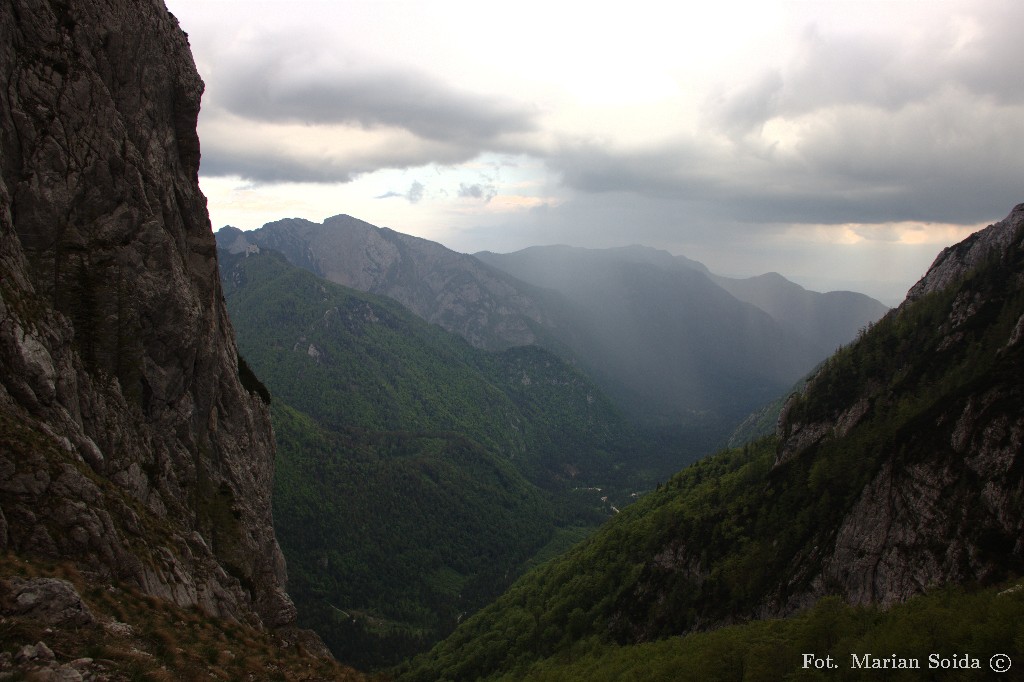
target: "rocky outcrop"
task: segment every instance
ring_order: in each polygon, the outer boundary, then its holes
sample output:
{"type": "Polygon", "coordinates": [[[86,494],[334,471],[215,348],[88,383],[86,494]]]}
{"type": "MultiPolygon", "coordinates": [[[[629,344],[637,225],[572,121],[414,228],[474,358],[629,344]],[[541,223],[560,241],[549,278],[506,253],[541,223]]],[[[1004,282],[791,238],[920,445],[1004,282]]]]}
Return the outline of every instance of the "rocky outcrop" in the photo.
{"type": "Polygon", "coordinates": [[[851,603],[895,603],[944,583],[990,583],[1005,579],[1024,566],[1024,541],[1019,534],[1020,520],[1024,514],[1019,457],[1024,450],[1024,414],[1008,414],[997,404],[1024,399],[1022,391],[1003,385],[953,407],[941,421],[953,418],[955,423],[945,423],[947,442],[936,444],[934,456],[910,461],[897,455],[885,461],[837,530],[833,549],[825,556],[819,577],[815,581],[815,591],[823,593],[838,588],[851,603]]]}
{"type": "Polygon", "coordinates": [[[51,559],[70,560],[92,575],[133,583],[144,592],[217,615],[272,627],[291,623],[295,611],[284,590],[285,565],[272,530],[270,503],[274,448],[267,406],[239,382],[237,353],[218,278],[215,245],[198,179],[199,151],[196,124],[203,84],[195,69],[185,35],[160,0],[94,2],[10,0],[0,14],[0,214],[0,549],[51,559]]]}
{"type": "Polygon", "coordinates": [[[1020,345],[1024,275],[1024,205],[1019,205],[1003,220],[944,250],[924,277],[910,291],[906,300],[842,358],[830,360],[801,395],[792,397],[780,420],[776,468],[800,457],[832,458],[837,441],[863,427],[885,436],[860,435],[860,456],[871,475],[835,528],[815,541],[813,550],[794,560],[788,608],[803,606],[822,594],[838,593],[855,603],[894,603],[943,583],[992,583],[1024,571],[1024,543],[1018,530],[1024,511],[1024,391],[1019,379],[1024,360],[1020,345]]]}
{"type": "Polygon", "coordinates": [[[916,283],[908,292],[904,306],[921,298],[926,294],[947,288],[975,268],[979,267],[993,254],[1005,253],[1014,243],[1015,239],[1019,240],[1019,229],[1024,220],[1024,204],[1018,204],[1005,219],[973,234],[958,244],[943,249],[937,257],[923,278],[916,283]]]}
{"type": "Polygon", "coordinates": [[[47,625],[72,628],[93,624],[96,620],[89,608],[84,603],[74,586],[69,581],[53,578],[39,578],[29,579],[13,577],[5,581],[0,581],[0,611],[5,615],[23,616],[47,625]]]}

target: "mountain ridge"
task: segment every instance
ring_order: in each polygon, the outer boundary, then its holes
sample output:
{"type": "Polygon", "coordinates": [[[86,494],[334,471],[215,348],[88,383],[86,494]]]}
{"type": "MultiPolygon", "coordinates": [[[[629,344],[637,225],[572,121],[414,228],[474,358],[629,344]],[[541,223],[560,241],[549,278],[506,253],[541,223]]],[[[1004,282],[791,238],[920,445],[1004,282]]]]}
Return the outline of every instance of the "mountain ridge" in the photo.
{"type": "Polygon", "coordinates": [[[461,335],[475,346],[493,350],[534,343],[544,335],[542,322],[550,316],[535,298],[521,295],[508,277],[465,254],[459,254],[433,242],[370,224],[342,213],[317,223],[299,219],[285,219],[270,223],[257,230],[240,233],[234,228],[228,232],[233,244],[243,237],[247,242],[279,250],[293,263],[331,281],[363,291],[389,296],[425,319],[461,335]]]}
{"type": "MultiPolygon", "coordinates": [[[[541,345],[586,370],[623,409],[652,428],[680,430],[681,446],[693,456],[710,442],[724,440],[734,423],[787,388],[835,348],[836,338],[852,339],[858,329],[885,307],[855,313],[856,327],[829,334],[826,342],[810,340],[819,332],[796,333],[763,309],[725,291],[701,263],[640,245],[602,250],[563,246],[531,248],[515,254],[458,254],[440,245],[369,224],[347,216],[336,216],[319,224],[298,220],[278,221],[248,233],[225,227],[217,233],[222,243],[235,250],[259,246],[279,249],[295,264],[340,283],[394,298],[425,319],[461,335],[475,346],[494,349],[531,343],[541,345]],[[619,279],[591,281],[602,268],[619,279]],[[526,258],[542,259],[544,266],[523,267],[526,258]]],[[[792,316],[798,325],[830,327],[828,314],[842,318],[849,304],[833,299],[801,316],[792,316]]]]}
{"type": "Polygon", "coordinates": [[[647,411],[660,411],[669,418],[686,419],[687,413],[706,412],[737,420],[783,391],[832,350],[811,343],[805,335],[780,323],[771,313],[723,288],[707,270],[658,249],[634,248],[600,250],[556,247],[534,247],[510,254],[477,254],[489,263],[529,283],[557,291],[576,305],[587,325],[582,342],[574,347],[582,362],[595,376],[607,375],[606,386],[618,385],[641,396],[647,411]],[[645,348],[644,353],[634,353],[634,348],[645,348]]]}
{"type": "Polygon", "coordinates": [[[796,329],[821,352],[828,354],[854,339],[859,331],[885,314],[889,308],[876,300],[859,293],[847,291],[812,292],[779,274],[771,272],[744,279],[730,278],[712,275],[714,281],[739,299],[755,305],[789,328],[796,329]]]}

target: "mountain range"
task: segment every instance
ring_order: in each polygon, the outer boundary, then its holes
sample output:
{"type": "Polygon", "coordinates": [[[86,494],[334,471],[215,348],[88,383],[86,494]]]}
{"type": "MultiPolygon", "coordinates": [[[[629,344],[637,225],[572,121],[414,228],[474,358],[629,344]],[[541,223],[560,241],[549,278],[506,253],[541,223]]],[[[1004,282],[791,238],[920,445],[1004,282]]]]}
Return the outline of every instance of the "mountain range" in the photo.
{"type": "Polygon", "coordinates": [[[459,254],[433,242],[376,227],[348,216],[335,216],[319,224],[297,219],[278,221],[247,233],[227,226],[216,233],[222,248],[238,252],[254,246],[280,251],[291,263],[337,283],[395,299],[428,321],[436,323],[480,348],[499,349],[530,343],[544,347],[582,368],[624,411],[646,425],[684,429],[703,436],[691,438],[690,450],[698,451],[723,438],[739,419],[792,386],[805,373],[888,309],[867,296],[846,292],[816,294],[772,274],[746,281],[715,277],[697,262],[645,247],[593,250],[557,246],[532,248],[511,254],[459,254]]]}
{"type": "Polygon", "coordinates": [[[604,505],[621,507],[709,447],[747,405],[776,396],[811,363],[824,356],[828,335],[850,337],[885,306],[857,294],[815,294],[774,275],[763,278],[773,286],[718,278],[807,333],[789,332],[767,312],[727,292],[700,263],[641,246],[601,251],[543,246],[512,254],[457,254],[433,243],[340,215],[320,225],[297,220],[278,221],[250,234],[226,227],[217,232],[222,283],[243,356],[273,394],[273,418],[280,445],[275,519],[290,567],[301,623],[320,632],[341,660],[364,668],[397,663],[450,632],[459,616],[493,599],[548,545],[585,533],[602,520],[602,507],[574,490],[600,490],[604,505]],[[693,414],[715,393],[737,403],[738,392],[759,379],[765,394],[684,424],[696,435],[685,445],[650,426],[678,421],[651,408],[649,396],[676,391],[676,403],[693,399],[693,414]],[[481,546],[472,518],[520,530],[509,538],[483,533],[499,544],[481,546]],[[424,452],[443,476],[430,475],[448,500],[439,506],[424,477],[424,452]],[[647,405],[615,379],[627,376],[649,393],[647,405]],[[486,466],[467,480],[466,444],[486,466]],[[353,534],[352,518],[375,518],[374,530],[353,534]],[[412,517],[432,519],[400,533],[393,532],[412,517]],[[387,572],[366,571],[383,560],[392,566],[387,572]],[[399,443],[405,457],[386,455],[399,443]],[[489,574],[496,561],[504,577],[489,574]]]}
{"type": "MultiPolygon", "coordinates": [[[[273,396],[273,419],[280,446],[275,494],[277,529],[293,573],[292,589],[303,625],[317,629],[341,659],[364,668],[396,663],[451,631],[458,615],[492,600],[545,544],[594,528],[615,505],[621,507],[690,460],[728,425],[723,415],[687,423],[696,435],[688,451],[637,416],[639,400],[609,400],[591,368],[618,367],[618,376],[647,374],[642,384],[655,394],[677,390],[682,376],[700,401],[731,372],[741,384],[789,351],[790,367],[775,379],[775,392],[825,350],[783,329],[769,314],[723,290],[701,264],[642,246],[598,251],[560,247],[536,248],[505,256],[456,254],[437,244],[339,216],[320,225],[297,220],[277,221],[252,234],[225,227],[217,232],[222,283],[242,355],[273,396]],[[513,516],[523,530],[488,550],[483,563],[470,517],[509,527],[513,516]],[[414,452],[433,452],[430,465],[448,473],[435,479],[449,500],[439,507],[424,491],[423,459],[414,452]],[[467,480],[465,447],[450,439],[455,435],[473,447],[484,468],[467,480]],[[376,518],[378,530],[353,534],[348,518],[376,518]],[[433,520],[401,533],[392,532],[414,516],[433,520]],[[364,572],[389,555],[389,572],[364,572]],[[402,457],[383,455],[397,444],[410,454],[402,457]],[[487,574],[497,561],[504,579],[487,574]],[[349,547],[343,558],[333,547],[336,542],[349,547]],[[398,498],[392,498],[395,480],[403,481],[398,498]],[[692,331],[694,319],[711,328],[692,331]],[[664,371],[659,362],[674,363],[675,371],[664,371]],[[510,499],[533,501],[508,507],[510,499]]],[[[854,335],[853,321],[828,324],[829,296],[816,294],[780,279],[763,299],[811,330],[854,335]]],[[[873,300],[852,294],[845,298],[877,313],[873,300]]],[[[605,385],[617,386],[611,371],[599,369],[605,385]]]]}

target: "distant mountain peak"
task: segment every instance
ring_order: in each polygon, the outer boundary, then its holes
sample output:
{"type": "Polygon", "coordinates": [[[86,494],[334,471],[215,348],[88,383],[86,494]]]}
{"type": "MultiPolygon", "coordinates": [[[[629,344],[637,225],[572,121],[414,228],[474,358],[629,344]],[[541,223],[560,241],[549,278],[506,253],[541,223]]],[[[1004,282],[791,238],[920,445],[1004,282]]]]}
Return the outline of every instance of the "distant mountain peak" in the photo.
{"type": "MultiPolygon", "coordinates": [[[[534,296],[523,291],[525,285],[506,274],[468,255],[455,252],[435,242],[374,225],[345,214],[340,214],[316,223],[299,219],[288,219],[269,223],[244,235],[248,241],[281,252],[292,263],[336,283],[359,290],[393,298],[421,317],[461,336],[477,347],[495,350],[538,342],[538,333],[543,334],[548,314],[534,296]]],[[[218,232],[218,243],[226,248],[235,234],[218,232]]]]}
{"type": "Polygon", "coordinates": [[[259,253],[259,246],[252,242],[246,237],[246,233],[238,228],[228,225],[226,225],[216,232],[216,240],[219,246],[231,253],[259,253]]]}
{"type": "Polygon", "coordinates": [[[751,279],[766,281],[771,281],[799,286],[779,273],[774,271],[770,271],[750,278],[751,279]]]}

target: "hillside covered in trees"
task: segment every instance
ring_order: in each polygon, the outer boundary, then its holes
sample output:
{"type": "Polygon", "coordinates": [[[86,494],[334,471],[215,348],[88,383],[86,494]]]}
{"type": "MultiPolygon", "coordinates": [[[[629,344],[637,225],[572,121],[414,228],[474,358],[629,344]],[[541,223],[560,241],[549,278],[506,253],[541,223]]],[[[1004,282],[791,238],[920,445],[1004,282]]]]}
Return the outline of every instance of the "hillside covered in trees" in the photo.
{"type": "Polygon", "coordinates": [[[418,318],[392,300],[329,283],[268,250],[258,254],[221,254],[222,280],[244,363],[269,401],[279,450],[274,494],[275,524],[290,570],[290,588],[304,625],[317,629],[341,660],[364,667],[393,663],[420,650],[451,630],[463,616],[496,597],[540,550],[549,554],[583,536],[629,499],[638,477],[632,466],[633,429],[585,376],[544,349],[523,346],[494,353],[474,348],[460,338],[418,318]]]}
{"type": "Polygon", "coordinates": [[[685,470],[604,525],[598,533],[523,577],[496,601],[407,668],[402,680],[564,678],[605,665],[611,670],[666,670],[675,665],[696,675],[699,660],[717,659],[722,678],[776,679],[781,669],[796,679],[801,673],[795,653],[812,644],[816,653],[912,656],[927,651],[952,654],[968,650],[977,657],[1024,654],[1018,581],[1024,573],[1019,521],[1024,515],[1022,375],[1024,368],[1024,205],[1006,219],[943,253],[904,303],[831,358],[783,410],[778,435],[709,457],[685,470]],[[725,672],[722,656],[740,667],[725,672]],[[887,614],[878,609],[907,601],[887,614]],[[771,620],[803,613],[791,622],[771,620]]]}

